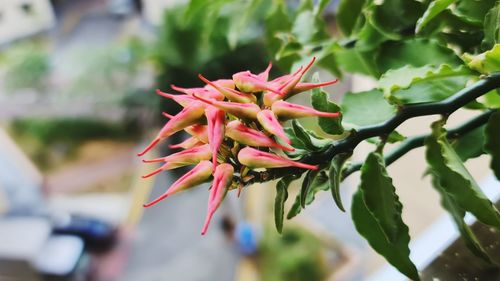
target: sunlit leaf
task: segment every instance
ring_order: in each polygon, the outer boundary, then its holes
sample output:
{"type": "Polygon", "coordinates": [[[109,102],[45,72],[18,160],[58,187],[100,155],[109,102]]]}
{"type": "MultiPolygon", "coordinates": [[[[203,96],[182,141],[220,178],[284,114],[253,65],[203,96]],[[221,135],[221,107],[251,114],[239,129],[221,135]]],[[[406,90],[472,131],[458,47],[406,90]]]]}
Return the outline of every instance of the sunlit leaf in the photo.
{"type": "Polygon", "coordinates": [[[466,211],[471,212],[476,218],[484,223],[500,228],[500,214],[490,200],[486,197],[470,174],[464,166],[460,158],[446,138],[446,132],[442,127],[442,121],[434,122],[432,127],[433,131],[432,135],[426,139],[426,157],[433,173],[437,175],[440,179],[439,183],[456,201],[458,205],[466,211]]]}
{"type": "Polygon", "coordinates": [[[469,67],[481,73],[489,74],[491,73],[500,71],[500,44],[495,44],[492,49],[483,53],[477,55],[473,55],[466,53],[462,55],[462,58],[469,67]]]}
{"type": "Polygon", "coordinates": [[[450,214],[462,237],[466,245],[472,253],[486,261],[486,262],[491,263],[491,259],[471,229],[464,220],[465,210],[460,207],[456,202],[453,197],[448,194],[442,187],[439,182],[438,176],[432,173],[432,182],[434,187],[439,193],[441,197],[441,203],[445,210],[450,214]]]}
{"type": "Polygon", "coordinates": [[[366,0],[340,0],[339,2],[337,14],[337,23],[340,29],[345,36],[350,36],[355,26],[357,21],[359,20],[363,5],[365,4],[366,0]]]}
{"type": "MultiPolygon", "coordinates": [[[[402,220],[400,215],[396,218],[398,231],[398,235],[393,243],[389,242],[378,222],[368,208],[364,200],[363,191],[360,188],[354,195],[352,200],[351,211],[352,219],[357,230],[368,242],[373,249],[381,255],[392,265],[412,280],[420,280],[416,267],[409,258],[410,251],[408,246],[410,239],[407,226],[402,220]]],[[[402,210],[402,205],[399,203],[396,208],[400,214],[402,210]]]]}
{"type": "Polygon", "coordinates": [[[416,32],[417,33],[419,33],[422,28],[443,11],[449,6],[457,0],[435,0],[430,3],[422,17],[417,21],[416,32]]]}
{"type": "MultiPolygon", "coordinates": [[[[328,99],[328,94],[321,89],[317,88],[312,90],[311,101],[313,107],[317,110],[325,112],[340,112],[340,107],[328,99]]],[[[340,134],[344,131],[341,124],[342,117],[337,118],[333,118],[319,117],[318,120],[319,125],[323,131],[329,134],[333,134],[335,135],[340,134]]],[[[317,83],[321,81],[319,81],[319,75],[316,73],[313,77],[313,82],[317,83]]]]}
{"type": "Polygon", "coordinates": [[[396,107],[388,103],[384,97],[382,92],[378,90],[365,91],[367,92],[352,93],[348,92],[344,96],[341,104],[343,116],[343,122],[344,126],[352,128],[357,128],[364,126],[378,124],[392,117],[396,111],[396,107]]]}
{"type": "Polygon", "coordinates": [[[484,21],[484,38],[482,44],[484,49],[489,49],[493,47],[496,43],[500,43],[500,2],[498,2],[495,7],[492,8],[486,15],[484,21]]]}
{"type": "Polygon", "coordinates": [[[379,152],[373,152],[369,154],[361,168],[361,183],[359,187],[362,191],[364,200],[367,207],[379,224],[386,237],[391,243],[395,242],[398,232],[397,221],[399,216],[401,215],[398,209],[399,203],[392,180],[388,175],[385,169],[385,165],[383,157],[379,152]]]}
{"type": "Polygon", "coordinates": [[[385,97],[390,101],[394,103],[401,104],[440,101],[454,94],[465,87],[466,83],[475,76],[469,69],[463,66],[454,68],[446,64],[436,67],[429,65],[418,67],[407,66],[394,70],[390,70],[383,75],[379,81],[379,86],[384,92],[385,97]]]}

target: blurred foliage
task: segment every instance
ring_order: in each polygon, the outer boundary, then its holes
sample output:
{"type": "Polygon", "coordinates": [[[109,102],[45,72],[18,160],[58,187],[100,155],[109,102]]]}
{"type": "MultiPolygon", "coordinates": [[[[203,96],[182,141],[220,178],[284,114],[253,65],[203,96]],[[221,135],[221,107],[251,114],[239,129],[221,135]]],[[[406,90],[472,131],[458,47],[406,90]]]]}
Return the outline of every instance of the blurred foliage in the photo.
{"type": "Polygon", "coordinates": [[[237,6],[228,7],[218,15],[212,14],[203,8],[207,4],[202,1],[192,1],[191,6],[181,6],[165,11],[163,22],[158,31],[158,40],[152,51],[152,58],[157,70],[157,87],[168,92],[171,83],[183,87],[199,87],[204,84],[196,77],[200,72],[209,79],[231,78],[232,73],[248,69],[254,71],[264,69],[268,62],[264,45],[259,33],[250,31],[242,33],[232,49],[229,42],[233,20],[241,8],[237,6]],[[204,6],[197,10],[192,10],[195,2],[204,6]]]}
{"type": "Polygon", "coordinates": [[[99,102],[119,102],[124,100],[128,95],[132,95],[142,87],[150,85],[141,85],[139,79],[141,79],[141,71],[147,64],[148,49],[143,41],[136,37],[132,37],[119,43],[104,47],[98,48],[88,48],[79,52],[74,60],[78,62],[72,67],[73,75],[72,81],[68,91],[70,95],[90,97],[99,97],[99,102]]]}
{"type": "Polygon", "coordinates": [[[41,43],[24,43],[9,49],[8,53],[3,52],[1,62],[6,71],[5,76],[5,83],[4,85],[7,92],[10,92],[22,89],[33,89],[39,92],[44,92],[46,88],[47,80],[50,69],[50,63],[48,51],[46,49],[41,43]]]}
{"type": "Polygon", "coordinates": [[[95,140],[112,140],[122,142],[135,141],[139,136],[139,129],[138,125],[132,122],[126,122],[118,124],[95,119],[75,118],[73,119],[17,119],[11,122],[8,129],[14,138],[32,158],[38,166],[45,170],[51,168],[54,154],[60,154],[64,158],[71,158],[74,154],[80,145],[88,141],[95,140]]]}
{"type": "Polygon", "coordinates": [[[259,265],[262,281],[279,281],[283,280],[292,281],[314,281],[325,280],[328,273],[328,267],[325,257],[327,249],[320,239],[310,232],[302,228],[296,227],[290,227],[283,231],[281,236],[271,233],[264,236],[259,249],[259,265]]]}

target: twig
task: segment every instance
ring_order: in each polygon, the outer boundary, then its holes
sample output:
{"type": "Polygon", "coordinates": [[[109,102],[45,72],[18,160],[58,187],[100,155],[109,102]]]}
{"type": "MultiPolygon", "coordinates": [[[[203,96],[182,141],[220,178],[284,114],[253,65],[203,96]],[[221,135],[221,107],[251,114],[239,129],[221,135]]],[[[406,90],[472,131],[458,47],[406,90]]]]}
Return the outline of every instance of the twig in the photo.
{"type": "MultiPolygon", "coordinates": [[[[352,152],[359,143],[369,138],[386,135],[390,133],[406,120],[416,117],[439,114],[442,115],[448,115],[492,90],[500,87],[500,73],[494,73],[461,90],[452,96],[442,101],[429,103],[416,104],[404,106],[391,118],[381,124],[363,127],[356,131],[352,131],[350,135],[344,139],[330,145],[325,149],[319,152],[312,152],[304,156],[300,161],[304,163],[318,165],[324,165],[330,161],[336,154],[347,152],[352,152]]],[[[246,183],[263,182],[279,178],[289,174],[300,174],[304,172],[304,169],[284,168],[278,168],[262,172],[252,172],[253,179],[246,183]]]]}
{"type": "MultiPolygon", "coordinates": [[[[387,167],[408,152],[416,148],[423,146],[425,139],[430,135],[421,135],[408,138],[401,143],[398,147],[394,149],[385,156],[385,161],[387,167]]],[[[489,110],[484,113],[457,127],[448,131],[446,136],[450,139],[456,139],[461,137],[471,131],[487,123],[488,120],[492,113],[497,110],[489,110]]],[[[341,177],[344,179],[361,168],[362,162],[357,163],[353,164],[346,169],[341,177]]]]}

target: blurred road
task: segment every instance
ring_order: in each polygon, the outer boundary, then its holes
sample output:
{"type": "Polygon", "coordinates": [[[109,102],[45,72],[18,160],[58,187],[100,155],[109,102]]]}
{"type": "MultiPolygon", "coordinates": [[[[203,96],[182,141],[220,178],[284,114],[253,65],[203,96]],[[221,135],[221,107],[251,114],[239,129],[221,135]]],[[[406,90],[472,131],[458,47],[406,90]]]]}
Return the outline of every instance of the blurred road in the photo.
{"type": "MultiPolygon", "coordinates": [[[[137,229],[137,233],[132,246],[124,274],[120,280],[125,281],[162,281],[171,280],[194,281],[233,281],[239,257],[231,241],[227,240],[220,228],[220,213],[216,215],[206,236],[201,236],[200,234],[206,212],[208,193],[206,184],[188,191],[175,195],[152,207],[146,209],[137,229]]],[[[151,195],[151,199],[164,192],[173,179],[166,172],[156,176],[156,181],[151,195]]]]}

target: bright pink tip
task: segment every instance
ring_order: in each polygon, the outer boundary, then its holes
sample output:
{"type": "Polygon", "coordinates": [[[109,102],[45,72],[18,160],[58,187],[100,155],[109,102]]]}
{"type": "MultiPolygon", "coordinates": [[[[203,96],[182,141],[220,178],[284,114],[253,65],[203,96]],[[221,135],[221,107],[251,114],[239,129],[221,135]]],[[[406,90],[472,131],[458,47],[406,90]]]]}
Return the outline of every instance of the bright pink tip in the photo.
{"type": "Polygon", "coordinates": [[[148,152],[150,150],[161,141],[159,140],[161,139],[157,138],[151,142],[143,151],[137,154],[138,156],[142,156],[148,152]]]}
{"type": "Polygon", "coordinates": [[[166,112],[162,112],[162,115],[167,118],[172,119],[174,116],[166,112]]]}
{"type": "Polygon", "coordinates": [[[163,158],[149,159],[143,159],[142,162],[145,163],[153,163],[164,162],[164,158],[162,157],[163,158]]]}
{"type": "Polygon", "coordinates": [[[172,89],[179,92],[184,93],[186,92],[186,89],[184,88],[179,87],[173,84],[170,85],[172,89]]]}
{"type": "Polygon", "coordinates": [[[173,99],[173,95],[171,94],[166,93],[160,90],[161,89],[156,89],[156,94],[157,94],[163,97],[170,98],[168,99],[173,99]]]}
{"type": "Polygon", "coordinates": [[[207,231],[211,221],[214,214],[215,213],[208,213],[206,218],[205,221],[204,225],[201,232],[201,235],[205,235],[207,231]]]}
{"type": "Polygon", "coordinates": [[[216,84],[211,81],[205,78],[202,74],[198,74],[199,79],[203,81],[205,83],[217,89],[218,87],[216,84]]]}
{"type": "Polygon", "coordinates": [[[147,208],[158,203],[159,202],[163,200],[169,196],[169,194],[165,193],[163,194],[152,201],[148,203],[144,204],[143,205],[144,208],[147,208]]]}
{"type": "Polygon", "coordinates": [[[158,169],[146,175],[143,175],[142,177],[143,179],[148,178],[157,174],[163,171],[162,168],[158,168],[158,169]]]}

